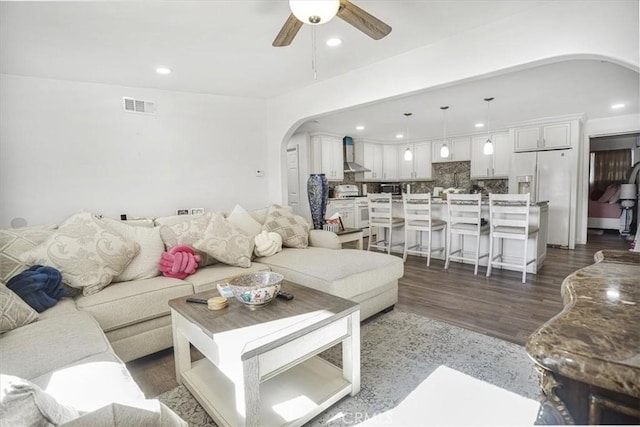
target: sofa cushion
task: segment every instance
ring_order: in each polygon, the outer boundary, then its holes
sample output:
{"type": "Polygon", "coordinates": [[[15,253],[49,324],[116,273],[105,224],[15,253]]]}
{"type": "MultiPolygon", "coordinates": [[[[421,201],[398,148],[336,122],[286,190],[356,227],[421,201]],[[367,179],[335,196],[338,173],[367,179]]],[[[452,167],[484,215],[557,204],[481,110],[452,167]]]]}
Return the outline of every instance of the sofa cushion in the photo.
{"type": "Polygon", "coordinates": [[[283,246],[294,248],[306,248],[308,245],[309,224],[303,217],[294,214],[288,208],[275,205],[270,207],[262,229],[271,232],[277,232],[282,238],[283,242],[283,246]]]}
{"type": "Polygon", "coordinates": [[[2,425],[13,426],[38,426],[59,425],[77,418],[79,414],[77,410],[64,406],[53,397],[31,382],[18,377],[6,375],[0,375],[0,419],[4,421],[2,425]]]}
{"type": "Polygon", "coordinates": [[[4,284],[0,283],[0,334],[23,326],[38,320],[39,314],[11,290],[7,288],[4,284]]]}
{"type": "Polygon", "coordinates": [[[28,227],[13,229],[0,229],[0,281],[6,283],[9,279],[29,267],[25,262],[20,259],[21,254],[29,250],[34,248],[43,242],[55,231],[56,225],[47,225],[45,226],[28,227]]]}
{"type": "Polygon", "coordinates": [[[110,284],[113,278],[120,274],[137,254],[139,250],[139,245],[126,239],[116,231],[107,226],[92,214],[87,212],[80,212],[67,219],[47,240],[37,247],[21,255],[21,259],[30,265],[40,264],[54,267],[61,271],[63,277],[63,281],[72,287],[82,289],[85,295],[94,294],[110,284]]]}
{"type": "Polygon", "coordinates": [[[120,359],[110,351],[86,357],[71,364],[58,366],[56,369],[31,380],[62,404],[76,409],[81,412],[92,411],[114,402],[128,403],[144,399],[144,395],[120,359]]]}
{"type": "Polygon", "coordinates": [[[159,227],[150,228],[143,226],[130,225],[128,221],[119,221],[111,219],[102,219],[106,224],[114,229],[128,240],[136,242],[140,248],[138,253],[124,271],[114,278],[112,282],[119,282],[144,279],[158,276],[160,273],[157,266],[161,256],[165,249],[164,243],[161,237],[159,227]]]}
{"type": "Polygon", "coordinates": [[[188,423],[180,418],[179,416],[164,404],[155,399],[150,400],[142,400],[128,404],[113,403],[86,414],[64,425],[64,427],[109,426],[172,427],[187,427],[188,423]]]}
{"type": "Polygon", "coordinates": [[[89,356],[110,351],[111,347],[98,324],[90,314],[79,311],[39,321],[5,333],[0,338],[0,372],[6,374],[13,375],[31,380],[46,373],[51,372],[58,368],[84,359],[89,356]]]}
{"type": "Polygon", "coordinates": [[[306,249],[286,249],[279,253],[267,258],[259,258],[255,261],[268,265],[272,271],[282,274],[287,280],[347,299],[364,293],[398,279],[403,276],[404,268],[403,259],[385,254],[352,249],[335,250],[331,249],[310,247],[306,249]]]}
{"type": "Polygon", "coordinates": [[[39,314],[41,320],[42,320],[62,315],[69,314],[73,313],[78,311],[75,302],[73,298],[69,297],[65,297],[60,299],[56,305],[43,312],[39,314]]]}
{"type": "MultiPolygon", "coordinates": [[[[199,240],[207,227],[211,219],[211,213],[172,217],[164,219],[160,218],[156,220],[160,225],[160,231],[162,239],[167,249],[179,245],[193,246],[194,243],[199,240]],[[184,218],[178,222],[180,217],[184,218]]],[[[197,252],[202,257],[199,263],[199,267],[211,265],[217,262],[214,258],[201,251],[197,252]]]]}
{"type": "Polygon", "coordinates": [[[242,268],[223,264],[219,264],[198,270],[195,274],[191,275],[186,279],[193,284],[194,292],[197,293],[210,290],[215,289],[217,283],[227,282],[231,278],[238,275],[251,273],[261,271],[267,271],[270,269],[267,265],[259,263],[252,263],[249,268],[242,268]]]}
{"type": "Polygon", "coordinates": [[[221,262],[229,265],[247,268],[251,265],[251,258],[254,246],[254,237],[240,228],[236,226],[219,213],[216,213],[211,215],[211,220],[202,234],[201,238],[193,244],[194,248],[203,252],[221,262]]]}
{"type": "Polygon", "coordinates": [[[126,282],[116,283],[97,294],[86,296],[80,296],[76,298],[76,304],[78,308],[91,314],[98,322],[105,332],[169,314],[170,310],[167,302],[171,299],[192,294],[194,289],[191,283],[177,279],[159,276],[153,278],[126,282]]]}

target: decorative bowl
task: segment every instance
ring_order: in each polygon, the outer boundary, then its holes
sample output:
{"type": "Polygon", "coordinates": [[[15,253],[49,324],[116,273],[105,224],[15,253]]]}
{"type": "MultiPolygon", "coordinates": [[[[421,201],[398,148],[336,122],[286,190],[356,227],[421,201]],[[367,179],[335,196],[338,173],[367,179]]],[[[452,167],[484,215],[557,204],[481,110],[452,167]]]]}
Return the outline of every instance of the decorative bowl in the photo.
{"type": "Polygon", "coordinates": [[[280,274],[272,272],[258,272],[237,276],[231,279],[228,284],[232,291],[235,298],[251,309],[263,306],[267,304],[274,299],[280,290],[284,277],[280,274]]]}

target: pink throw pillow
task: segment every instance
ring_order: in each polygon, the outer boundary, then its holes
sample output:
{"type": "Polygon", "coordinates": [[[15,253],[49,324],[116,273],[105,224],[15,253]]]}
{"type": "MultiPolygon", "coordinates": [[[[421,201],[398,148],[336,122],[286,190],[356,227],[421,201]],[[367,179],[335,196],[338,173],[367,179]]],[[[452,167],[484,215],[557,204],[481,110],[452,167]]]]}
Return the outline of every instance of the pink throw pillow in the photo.
{"type": "Polygon", "coordinates": [[[162,272],[164,276],[174,278],[183,279],[195,272],[201,259],[200,255],[195,254],[194,249],[189,246],[183,245],[176,245],[168,250],[167,252],[162,253],[161,258],[158,265],[158,269],[162,272]]]}

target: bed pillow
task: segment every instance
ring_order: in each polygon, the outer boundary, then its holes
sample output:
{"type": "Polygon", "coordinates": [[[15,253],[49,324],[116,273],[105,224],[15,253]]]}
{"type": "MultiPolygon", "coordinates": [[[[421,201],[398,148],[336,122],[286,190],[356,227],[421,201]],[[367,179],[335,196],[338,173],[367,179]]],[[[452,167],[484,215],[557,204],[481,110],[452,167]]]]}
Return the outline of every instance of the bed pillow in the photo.
{"type": "Polygon", "coordinates": [[[37,312],[26,303],[19,296],[9,289],[2,283],[0,283],[0,334],[17,328],[38,320],[39,316],[37,312]]]}
{"type": "Polygon", "coordinates": [[[194,243],[193,247],[213,257],[219,261],[229,265],[247,268],[251,266],[251,257],[254,247],[254,237],[250,235],[229,221],[221,213],[215,213],[212,217],[201,239],[194,243]]]}
{"type": "Polygon", "coordinates": [[[101,220],[107,225],[111,227],[128,240],[135,242],[139,245],[140,249],[137,255],[125,269],[125,270],[113,279],[113,282],[121,282],[151,278],[160,275],[157,264],[165,248],[164,243],[161,237],[159,227],[149,228],[145,226],[134,225],[130,225],[128,220],[126,222],[110,219],[101,220]]]}
{"type": "Polygon", "coordinates": [[[617,190],[618,190],[618,186],[615,184],[610,184],[606,189],[602,195],[597,201],[599,203],[608,203],[612,196],[614,196],[617,190]]]}
{"type": "Polygon", "coordinates": [[[308,238],[310,227],[306,219],[301,216],[293,214],[288,208],[277,205],[272,205],[269,210],[263,226],[264,231],[278,233],[282,238],[283,246],[294,248],[308,248],[308,238]]]}
{"type": "Polygon", "coordinates": [[[616,191],[610,198],[608,202],[610,204],[614,204],[619,202],[620,198],[621,186],[617,186],[617,190],[616,191]]]}
{"type": "Polygon", "coordinates": [[[67,219],[47,240],[37,247],[21,255],[21,260],[31,265],[45,265],[57,268],[62,274],[63,282],[74,288],[82,289],[84,295],[88,296],[96,293],[111,283],[113,278],[121,274],[137,254],[139,250],[139,245],[127,239],[89,212],[80,212],[67,219]]]}
{"type": "Polygon", "coordinates": [[[56,225],[47,225],[45,226],[26,227],[14,229],[0,229],[0,281],[6,282],[12,277],[27,269],[29,266],[19,259],[22,253],[34,248],[43,242],[55,231],[56,225]]]}

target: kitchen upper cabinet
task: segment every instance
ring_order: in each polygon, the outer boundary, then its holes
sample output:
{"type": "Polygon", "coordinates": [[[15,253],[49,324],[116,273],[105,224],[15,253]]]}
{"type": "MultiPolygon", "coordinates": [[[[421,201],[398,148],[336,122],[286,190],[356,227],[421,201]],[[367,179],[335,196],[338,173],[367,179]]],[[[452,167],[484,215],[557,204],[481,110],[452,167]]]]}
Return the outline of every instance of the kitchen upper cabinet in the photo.
{"type": "Polygon", "coordinates": [[[364,141],[354,141],[354,152],[355,162],[369,169],[371,171],[356,175],[358,180],[379,180],[383,178],[383,149],[381,145],[364,141]]]}
{"type": "Polygon", "coordinates": [[[441,157],[441,149],[445,142],[442,140],[432,141],[432,163],[467,161],[471,159],[471,137],[461,137],[459,138],[451,138],[446,141],[449,149],[449,157],[441,157]]]}
{"type": "Polygon", "coordinates": [[[471,141],[471,169],[470,174],[472,179],[481,179],[504,178],[509,176],[509,164],[511,156],[511,150],[509,134],[507,132],[490,134],[494,147],[493,155],[484,155],[484,147],[487,137],[487,135],[473,137],[471,141]]]}
{"type": "Polygon", "coordinates": [[[432,180],[431,143],[429,142],[421,142],[423,143],[407,144],[403,144],[398,147],[398,178],[401,180],[432,180]],[[412,160],[407,161],[403,158],[407,148],[409,148],[412,154],[412,160]]]}
{"type": "Polygon", "coordinates": [[[312,158],[312,173],[324,173],[328,181],[342,181],[344,177],[343,142],[342,138],[336,135],[324,134],[311,134],[312,158]]]}
{"type": "Polygon", "coordinates": [[[563,122],[533,125],[529,126],[517,127],[513,129],[514,135],[514,148],[516,152],[571,148],[571,121],[563,122]]]}
{"type": "Polygon", "coordinates": [[[382,178],[386,180],[393,180],[398,179],[398,147],[395,143],[394,145],[388,144],[382,146],[383,154],[383,160],[382,164],[383,170],[382,178]]]}

